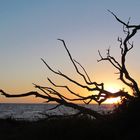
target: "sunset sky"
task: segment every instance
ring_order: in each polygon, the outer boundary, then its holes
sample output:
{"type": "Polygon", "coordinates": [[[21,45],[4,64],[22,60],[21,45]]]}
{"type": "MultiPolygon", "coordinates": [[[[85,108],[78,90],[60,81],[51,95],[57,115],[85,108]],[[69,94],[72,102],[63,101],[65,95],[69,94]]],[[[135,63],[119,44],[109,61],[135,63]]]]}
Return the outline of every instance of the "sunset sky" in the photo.
{"type": "MultiPolygon", "coordinates": [[[[32,84],[33,83],[45,86],[49,84],[47,81],[47,76],[58,84],[63,85],[65,81],[50,72],[43,63],[40,58],[43,58],[53,69],[59,70],[73,78],[75,78],[80,82],[82,81],[76,73],[72,64],[61,42],[57,40],[59,38],[64,39],[73,57],[84,66],[93,81],[104,82],[107,89],[119,90],[125,86],[117,79],[118,77],[113,73],[118,72],[109,63],[105,62],[96,63],[99,58],[98,51],[99,49],[104,56],[106,53],[106,49],[111,48],[111,54],[119,61],[120,52],[119,48],[119,44],[117,41],[118,36],[120,37],[124,37],[121,24],[117,22],[111,14],[106,10],[108,9],[112,11],[121,19],[127,23],[129,17],[131,17],[130,23],[135,24],[140,24],[140,0],[0,0],[0,89],[2,89],[13,94],[36,90],[32,84]]],[[[134,47],[127,57],[127,66],[130,73],[139,83],[140,81],[140,74],[139,76],[140,64],[139,62],[140,58],[139,54],[140,52],[140,33],[138,33],[133,39],[134,43],[134,47]]],[[[32,97],[16,99],[7,99],[0,95],[0,102],[38,102],[42,101],[32,97]]],[[[80,89],[72,87],[76,92],[80,92],[80,89]]]]}

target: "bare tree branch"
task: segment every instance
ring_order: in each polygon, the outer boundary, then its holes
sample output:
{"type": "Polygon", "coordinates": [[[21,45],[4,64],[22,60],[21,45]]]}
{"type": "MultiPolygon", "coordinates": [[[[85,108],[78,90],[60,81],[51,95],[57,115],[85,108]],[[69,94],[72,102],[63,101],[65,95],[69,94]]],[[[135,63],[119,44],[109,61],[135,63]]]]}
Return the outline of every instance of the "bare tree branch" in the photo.
{"type": "Polygon", "coordinates": [[[103,88],[103,83],[99,84],[96,82],[92,82],[92,85],[96,87],[90,88],[89,86],[83,85],[72,79],[66,75],[59,71],[60,72],[57,72],[50,67],[45,61],[45,59],[44,61],[41,57],[41,59],[45,64],[48,68],[49,70],[56,74],[61,76],[65,78],[71,82],[82,88],[84,88],[88,90],[89,91],[94,91],[100,89],[98,88],[103,88]]]}
{"type": "Polygon", "coordinates": [[[88,85],[89,83],[89,85],[92,84],[91,80],[88,74],[85,69],[78,61],[74,60],[83,70],[87,77],[89,81],[88,85]]]}
{"type": "Polygon", "coordinates": [[[81,106],[78,105],[71,102],[67,102],[64,100],[58,99],[60,98],[50,97],[42,95],[35,91],[30,92],[21,94],[18,94],[14,95],[16,94],[11,94],[7,93],[2,90],[0,90],[0,91],[2,94],[3,95],[6,97],[10,98],[21,97],[25,97],[29,96],[34,95],[37,97],[40,97],[44,99],[48,99],[50,101],[54,101],[58,103],[58,104],[62,104],[68,107],[72,107],[72,108],[80,111],[80,112],[84,114],[88,114],[92,116],[96,119],[100,119],[102,120],[106,119],[105,116],[104,116],[97,112],[88,108],[81,106]]]}
{"type": "Polygon", "coordinates": [[[48,77],[48,80],[52,85],[56,87],[65,88],[72,94],[78,97],[83,98],[84,98],[84,97],[74,92],[67,86],[55,85],[57,84],[53,83],[48,77]]]}
{"type": "Polygon", "coordinates": [[[140,98],[140,93],[139,88],[137,83],[134,79],[134,78],[131,77],[126,67],[126,56],[129,51],[133,48],[133,41],[131,44],[129,41],[137,32],[140,28],[140,25],[129,25],[129,22],[130,18],[127,23],[124,22],[117,17],[112,11],[108,10],[116,19],[119,22],[123,25],[123,31],[126,35],[125,39],[123,41],[122,38],[118,38],[119,43],[120,41],[121,57],[121,64],[117,61],[116,61],[114,57],[110,56],[110,54],[109,49],[107,55],[104,59],[101,54],[99,50],[98,52],[101,59],[97,61],[99,62],[103,60],[106,60],[110,62],[115,68],[119,70],[120,74],[119,78],[121,81],[132,89],[133,89],[134,93],[132,93],[136,96],[139,96],[140,98]],[[130,47],[127,46],[129,45],[130,47]],[[131,28],[131,32],[130,30],[131,28]],[[128,81],[130,82],[127,82],[128,81]]]}
{"type": "Polygon", "coordinates": [[[76,71],[79,75],[83,77],[84,81],[88,84],[90,84],[90,82],[88,82],[85,76],[85,75],[82,74],[77,67],[73,58],[72,57],[72,56],[69,51],[64,40],[60,39],[57,40],[62,41],[63,44],[67,52],[70,59],[74,66],[76,71]]]}
{"type": "Polygon", "coordinates": [[[140,29],[140,25],[129,25],[129,21],[127,24],[118,18],[112,11],[108,10],[108,12],[110,12],[116,19],[116,20],[128,28],[135,28],[140,29]]]}
{"type": "Polygon", "coordinates": [[[106,62],[106,60],[110,62],[116,69],[120,70],[121,68],[120,64],[116,61],[114,57],[110,56],[110,50],[107,50],[107,57],[103,57],[100,52],[99,49],[98,51],[100,58],[100,59],[96,61],[99,62],[105,60],[106,62]]]}

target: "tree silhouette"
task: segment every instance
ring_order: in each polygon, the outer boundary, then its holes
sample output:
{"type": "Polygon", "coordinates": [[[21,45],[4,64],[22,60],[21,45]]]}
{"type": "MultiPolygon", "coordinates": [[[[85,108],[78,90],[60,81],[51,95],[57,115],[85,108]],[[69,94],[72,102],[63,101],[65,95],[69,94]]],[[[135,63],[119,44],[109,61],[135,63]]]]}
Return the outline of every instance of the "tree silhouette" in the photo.
{"type": "Polygon", "coordinates": [[[52,86],[50,87],[46,87],[35,84],[34,83],[35,88],[39,89],[41,92],[33,91],[27,93],[17,94],[11,94],[4,92],[6,91],[0,90],[0,91],[4,96],[12,98],[13,97],[23,97],[27,96],[34,95],[41,98],[46,99],[47,102],[54,102],[54,101],[59,104],[55,107],[57,107],[61,105],[64,105],[78,110],[79,112],[78,113],[88,114],[92,116],[97,119],[105,119],[104,115],[101,114],[96,111],[90,109],[76,104],[76,101],[81,101],[86,104],[90,104],[93,100],[99,104],[100,105],[101,104],[109,98],[121,97],[122,100],[126,100],[130,102],[134,100],[135,99],[139,99],[140,97],[140,91],[137,83],[133,77],[131,76],[126,67],[126,57],[128,53],[133,47],[133,42],[130,42],[130,40],[137,32],[140,28],[140,25],[130,25],[129,22],[130,18],[127,23],[124,22],[115,15],[112,11],[108,10],[115,18],[119,23],[123,25],[123,31],[125,35],[125,39],[118,37],[119,46],[121,55],[121,60],[119,63],[110,53],[110,49],[107,50],[107,53],[105,57],[103,57],[100,51],[98,51],[100,58],[97,62],[103,61],[107,61],[112,64],[112,66],[116,68],[118,71],[119,79],[126,85],[131,88],[133,92],[132,95],[131,95],[123,90],[119,90],[118,92],[113,93],[109,91],[104,88],[104,83],[98,83],[95,81],[91,81],[90,77],[85,69],[79,62],[74,59],[69,51],[65,42],[62,38],[57,40],[61,41],[78,75],[80,75],[83,79],[85,83],[86,84],[82,84],[74,79],[66,75],[60,71],[57,71],[51,68],[45,60],[41,58],[41,59],[46,66],[51,72],[64,78],[70,82],[71,83],[79,87],[88,91],[92,91],[92,95],[84,96],[79,93],[74,92],[69,86],[65,85],[58,85],[49,78],[48,79],[52,86]],[[70,94],[74,96],[74,98],[67,97],[67,95],[59,92],[60,91],[57,91],[55,87],[60,88],[65,88],[70,94]],[[82,70],[82,73],[79,69],[79,66],[82,70]]]}

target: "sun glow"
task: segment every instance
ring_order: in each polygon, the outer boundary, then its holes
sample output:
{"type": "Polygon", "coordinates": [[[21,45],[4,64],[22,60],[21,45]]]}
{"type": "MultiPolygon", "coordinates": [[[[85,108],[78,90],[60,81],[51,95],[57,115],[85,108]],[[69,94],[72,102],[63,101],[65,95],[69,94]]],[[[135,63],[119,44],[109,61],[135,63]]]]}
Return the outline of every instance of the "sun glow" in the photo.
{"type": "Polygon", "coordinates": [[[106,104],[116,104],[120,103],[120,99],[121,101],[120,97],[115,97],[117,98],[110,98],[105,101],[106,104]]]}
{"type": "MultiPolygon", "coordinates": [[[[120,103],[121,99],[120,97],[115,97],[117,98],[111,98],[107,99],[104,103],[109,104],[115,104],[120,103]]],[[[113,93],[117,92],[119,88],[118,88],[115,86],[109,86],[105,89],[108,91],[112,93],[113,93]]]]}

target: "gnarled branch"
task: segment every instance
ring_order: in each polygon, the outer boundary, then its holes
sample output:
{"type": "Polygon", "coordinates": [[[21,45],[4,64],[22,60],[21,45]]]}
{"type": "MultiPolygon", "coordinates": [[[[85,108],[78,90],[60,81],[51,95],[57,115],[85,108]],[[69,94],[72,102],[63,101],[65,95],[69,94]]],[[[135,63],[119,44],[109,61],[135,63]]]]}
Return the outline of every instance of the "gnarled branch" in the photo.
{"type": "Polygon", "coordinates": [[[62,100],[58,98],[47,96],[42,95],[39,93],[35,91],[27,92],[29,93],[18,94],[14,95],[16,94],[11,94],[4,92],[6,91],[1,90],[0,91],[2,94],[3,95],[6,97],[10,98],[21,97],[25,97],[29,96],[34,95],[37,97],[42,97],[40,98],[46,99],[49,101],[47,102],[54,101],[58,103],[58,104],[62,104],[68,107],[70,107],[74,109],[78,110],[82,113],[84,114],[88,114],[92,116],[96,119],[103,119],[101,120],[105,119],[105,117],[99,113],[95,111],[88,108],[86,108],[82,106],[75,104],[71,102],[68,102],[64,100],[62,100]]]}
{"type": "Polygon", "coordinates": [[[126,56],[129,51],[133,48],[133,43],[134,42],[130,43],[130,39],[135,35],[140,28],[140,25],[129,25],[129,21],[126,23],[119,19],[114,13],[109,10],[108,10],[116,19],[119,22],[123,25],[123,31],[126,35],[125,39],[123,40],[121,40],[123,39],[118,37],[118,41],[120,42],[121,56],[121,63],[117,62],[115,58],[111,56],[109,51],[108,49],[107,56],[103,58],[101,54],[99,50],[98,53],[99,51],[99,55],[101,59],[97,61],[99,62],[103,60],[108,60],[118,71],[119,69],[119,76],[120,74],[119,78],[123,83],[130,87],[133,91],[134,96],[136,96],[140,97],[140,93],[139,88],[137,83],[132,76],[131,77],[126,67],[126,56]],[[124,29],[125,27],[126,29],[126,30],[124,29]]]}

